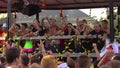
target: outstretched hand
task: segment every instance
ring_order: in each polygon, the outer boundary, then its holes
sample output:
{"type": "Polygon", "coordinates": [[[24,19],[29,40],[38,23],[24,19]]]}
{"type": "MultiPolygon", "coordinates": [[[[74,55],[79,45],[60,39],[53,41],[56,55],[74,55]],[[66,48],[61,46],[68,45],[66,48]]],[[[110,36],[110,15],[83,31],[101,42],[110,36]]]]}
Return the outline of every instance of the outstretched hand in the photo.
{"type": "Polygon", "coordinates": [[[42,40],[40,38],[40,43],[39,47],[43,49],[44,49],[44,45],[42,40]]]}
{"type": "Polygon", "coordinates": [[[95,43],[92,44],[92,45],[94,49],[97,48],[97,44],[95,43]]]}
{"type": "Polygon", "coordinates": [[[70,57],[71,53],[67,51],[66,53],[65,51],[65,56],[68,57],[70,57]]]}

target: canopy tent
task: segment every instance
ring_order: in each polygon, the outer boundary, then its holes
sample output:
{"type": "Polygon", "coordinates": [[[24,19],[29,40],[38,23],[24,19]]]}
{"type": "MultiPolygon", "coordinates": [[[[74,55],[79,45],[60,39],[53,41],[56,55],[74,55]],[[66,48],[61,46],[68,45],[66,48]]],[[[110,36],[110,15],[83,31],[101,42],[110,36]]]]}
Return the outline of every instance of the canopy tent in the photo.
{"type": "MultiPolygon", "coordinates": [[[[51,10],[56,9],[74,9],[89,8],[96,8],[100,7],[98,8],[103,7],[108,7],[109,5],[109,0],[16,0],[12,0],[12,5],[13,5],[16,3],[18,3],[20,1],[20,3],[25,3],[21,1],[30,1],[26,3],[33,4],[37,4],[40,8],[41,9],[50,9],[48,10],[53,9],[51,10]],[[46,1],[45,4],[46,2],[46,6],[45,7],[41,7],[41,5],[43,1],[46,1]]],[[[7,10],[7,5],[8,1],[7,3],[8,0],[0,0],[0,12],[6,12],[7,10]]],[[[114,6],[120,6],[120,0],[114,0],[113,5],[114,6]]],[[[17,9],[13,8],[15,6],[13,6],[12,6],[12,11],[15,11],[17,9]]]]}

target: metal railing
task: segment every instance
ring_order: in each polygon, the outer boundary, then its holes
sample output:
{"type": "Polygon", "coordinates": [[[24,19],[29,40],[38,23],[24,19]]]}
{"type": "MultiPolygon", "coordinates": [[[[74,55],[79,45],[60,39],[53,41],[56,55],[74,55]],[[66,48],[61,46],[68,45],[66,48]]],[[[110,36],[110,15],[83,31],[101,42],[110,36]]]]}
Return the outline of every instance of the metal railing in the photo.
{"type": "MultiPolygon", "coordinates": [[[[25,37],[13,37],[12,39],[18,40],[25,39],[30,39],[32,40],[37,39],[35,40],[44,39],[66,39],[75,38],[79,38],[84,39],[88,37],[87,35],[65,35],[61,36],[39,36],[25,37]]],[[[102,38],[102,36],[92,35],[91,38],[102,38]]],[[[5,37],[0,37],[0,40],[5,40],[5,37]]],[[[115,38],[120,38],[120,35],[116,35],[118,36],[115,36],[115,38]]]]}
{"type": "MultiPolygon", "coordinates": [[[[84,53],[73,53],[69,56],[72,57],[78,57],[84,53]]],[[[96,53],[91,53],[90,52],[89,57],[96,57],[96,53]]],[[[54,56],[59,57],[59,54],[57,53],[53,53],[54,56]]],[[[65,53],[64,55],[63,53],[61,57],[66,57],[65,53]]]]}

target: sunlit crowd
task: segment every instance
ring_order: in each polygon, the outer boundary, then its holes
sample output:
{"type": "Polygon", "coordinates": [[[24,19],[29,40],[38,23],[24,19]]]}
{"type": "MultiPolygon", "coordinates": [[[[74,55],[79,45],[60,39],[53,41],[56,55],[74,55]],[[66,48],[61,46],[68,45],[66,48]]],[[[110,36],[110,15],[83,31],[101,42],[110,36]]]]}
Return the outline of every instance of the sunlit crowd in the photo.
{"type": "MultiPolygon", "coordinates": [[[[120,66],[120,44],[119,46],[120,39],[118,38],[116,42],[118,43],[114,44],[107,43],[109,39],[110,35],[110,29],[108,26],[109,23],[108,20],[103,20],[99,22],[94,23],[92,28],[88,23],[88,21],[84,19],[80,20],[78,19],[80,18],[76,18],[76,25],[73,25],[72,22],[69,22],[67,16],[63,16],[65,17],[62,17],[60,22],[57,22],[56,19],[52,18],[45,17],[40,20],[40,21],[36,19],[33,20],[32,24],[22,23],[20,24],[13,22],[9,28],[7,23],[4,23],[0,25],[0,33],[1,37],[5,37],[6,38],[5,40],[0,39],[0,49],[1,53],[0,62],[0,68],[119,68],[120,66]],[[53,36],[71,36],[69,35],[74,36],[82,35],[86,37],[82,38],[58,39],[34,39],[35,40],[28,39],[24,39],[24,37],[33,37],[44,36],[48,37],[53,36]],[[66,59],[57,59],[62,57],[54,56],[54,53],[58,53],[65,54],[66,59]],[[74,53],[74,52],[80,54],[79,57],[74,57],[76,58],[71,57],[71,54],[74,53]],[[88,55],[90,53],[96,53],[96,58],[94,58],[95,60],[88,55]],[[19,37],[19,39],[12,39],[16,37],[19,37]],[[8,37],[9,35],[9,39],[7,37],[8,37]],[[105,45],[108,44],[108,46],[105,45]]],[[[115,32],[116,32],[115,28],[114,31],[115,32]]]]}

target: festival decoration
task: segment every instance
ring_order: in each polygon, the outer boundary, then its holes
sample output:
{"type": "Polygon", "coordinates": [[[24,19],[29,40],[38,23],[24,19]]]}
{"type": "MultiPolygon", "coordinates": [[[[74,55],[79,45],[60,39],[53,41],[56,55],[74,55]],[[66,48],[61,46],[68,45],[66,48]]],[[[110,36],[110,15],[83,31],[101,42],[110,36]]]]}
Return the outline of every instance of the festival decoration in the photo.
{"type": "Polygon", "coordinates": [[[63,11],[64,10],[60,9],[60,17],[63,17],[63,11]]]}
{"type": "MultiPolygon", "coordinates": [[[[1,53],[2,51],[2,56],[6,55],[5,54],[5,52],[7,49],[5,46],[6,42],[5,38],[3,41],[2,39],[2,46],[3,44],[2,48],[0,48],[1,53]]],[[[7,37],[7,33],[3,32],[2,33],[2,37],[6,38],[7,37]]],[[[6,27],[6,25],[1,26],[4,27],[6,27]]]]}
{"type": "Polygon", "coordinates": [[[92,9],[90,9],[89,12],[88,20],[91,21],[91,13],[92,9]]]}
{"type": "Polygon", "coordinates": [[[42,0],[42,7],[46,7],[46,0],[42,0]]]}
{"type": "Polygon", "coordinates": [[[16,19],[17,18],[17,14],[15,10],[13,17],[14,18],[16,19]]]}
{"type": "MultiPolygon", "coordinates": [[[[56,51],[57,54],[58,52],[58,56],[57,60],[62,59],[63,59],[63,54],[67,51],[71,52],[72,54],[73,52],[72,48],[71,50],[69,46],[70,46],[73,41],[77,41],[79,44],[80,45],[81,45],[84,50],[84,52],[90,56],[91,54],[91,50],[87,50],[84,46],[84,45],[81,44],[84,43],[89,43],[89,41],[84,40],[77,38],[77,35],[72,35],[74,36],[70,39],[64,42],[65,48],[61,53],[58,48],[57,48],[55,44],[52,45],[56,51]]],[[[32,46],[33,48],[32,43],[32,39],[28,40],[27,39],[24,47],[24,51],[28,49],[29,50],[29,48],[32,52],[32,46]]],[[[44,42],[48,40],[53,40],[49,38],[51,37],[49,36],[45,36],[44,40],[42,41],[44,42]]],[[[98,36],[97,38],[104,38],[102,36],[98,36]]],[[[33,52],[33,54],[32,55],[37,53],[38,52],[33,52]]],[[[37,51],[39,51],[39,48],[36,48],[37,51]]],[[[92,49],[92,53],[94,50],[95,49],[92,49]]],[[[26,51],[29,52],[30,52],[30,51],[26,51]]]]}
{"type": "MultiPolygon", "coordinates": [[[[84,42],[89,43],[89,41],[82,40],[74,37],[76,37],[76,36],[75,34],[72,38],[64,42],[65,48],[62,52],[59,51],[55,44],[52,45],[52,48],[53,46],[56,51],[57,54],[58,52],[58,56],[57,60],[61,59],[62,61],[63,57],[62,57],[65,52],[68,51],[72,53],[73,53],[73,52],[72,48],[71,50],[69,46],[71,45],[72,41],[77,40],[78,43],[79,41],[79,45],[81,45],[84,50],[84,53],[88,54],[89,57],[91,54],[92,51],[93,53],[94,49],[90,50],[88,50],[84,47],[85,46],[81,44],[81,42],[84,43],[82,42],[86,43],[84,42]]],[[[44,40],[42,41],[44,42],[48,40],[52,40],[50,38],[50,36],[46,36],[44,40]]],[[[37,49],[35,50],[40,50],[38,49],[37,49]]],[[[34,54],[36,53],[35,51],[34,54]]],[[[101,36],[100,38],[102,38],[101,36]]]]}

